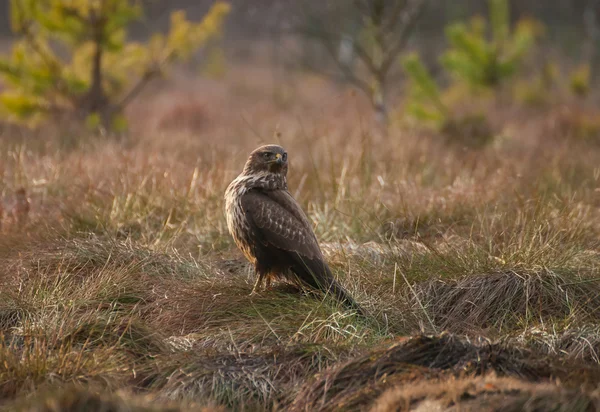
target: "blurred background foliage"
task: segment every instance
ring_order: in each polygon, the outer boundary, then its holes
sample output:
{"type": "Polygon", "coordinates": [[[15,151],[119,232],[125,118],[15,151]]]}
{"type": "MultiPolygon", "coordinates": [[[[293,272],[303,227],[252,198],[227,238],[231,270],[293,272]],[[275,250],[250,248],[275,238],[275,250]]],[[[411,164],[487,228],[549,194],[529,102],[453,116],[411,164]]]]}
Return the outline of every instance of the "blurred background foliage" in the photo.
{"type": "Polygon", "coordinates": [[[188,20],[183,10],[173,11],[170,16],[170,27],[166,33],[155,33],[145,42],[127,40],[127,31],[130,24],[143,16],[143,5],[136,1],[108,0],[104,1],[72,0],[12,0],[10,9],[11,27],[17,37],[9,57],[0,59],[0,74],[6,84],[6,89],[0,96],[0,104],[6,114],[18,120],[37,122],[45,117],[71,114],[93,127],[100,126],[116,130],[124,128],[123,110],[150,80],[161,75],[173,63],[186,60],[220,31],[223,19],[230,7],[222,2],[215,3],[200,22],[194,23],[188,20]]]}
{"type": "MultiPolygon", "coordinates": [[[[48,118],[76,117],[89,127],[124,132],[128,125],[122,111],[152,79],[166,75],[175,64],[190,63],[206,77],[223,78],[228,61],[269,59],[271,65],[289,73],[312,73],[358,89],[369,99],[373,112],[385,133],[392,124],[432,127],[448,140],[472,147],[484,147],[499,134],[482,114],[486,105],[510,101],[526,107],[547,107],[561,101],[588,102],[598,69],[600,41],[600,2],[596,0],[558,1],[540,6],[536,1],[484,0],[463,0],[443,3],[431,0],[372,0],[308,2],[276,1],[243,2],[185,1],[162,2],[158,1],[16,0],[0,2],[4,24],[0,20],[0,34],[11,40],[11,55],[0,59],[0,72],[4,85],[0,102],[6,119],[35,125],[48,118]]],[[[276,97],[285,106],[285,89],[276,97]]],[[[581,120],[574,119],[576,129],[581,120]]]]}

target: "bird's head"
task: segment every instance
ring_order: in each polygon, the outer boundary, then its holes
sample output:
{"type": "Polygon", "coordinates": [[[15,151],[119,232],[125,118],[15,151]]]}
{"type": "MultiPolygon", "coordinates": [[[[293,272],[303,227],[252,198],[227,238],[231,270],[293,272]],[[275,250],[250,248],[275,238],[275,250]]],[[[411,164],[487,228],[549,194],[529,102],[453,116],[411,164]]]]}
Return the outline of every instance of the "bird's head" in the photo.
{"type": "Polygon", "coordinates": [[[254,150],[250,155],[244,167],[244,174],[249,175],[267,172],[285,176],[287,174],[288,164],[287,153],[283,147],[271,144],[262,146],[254,150]]]}

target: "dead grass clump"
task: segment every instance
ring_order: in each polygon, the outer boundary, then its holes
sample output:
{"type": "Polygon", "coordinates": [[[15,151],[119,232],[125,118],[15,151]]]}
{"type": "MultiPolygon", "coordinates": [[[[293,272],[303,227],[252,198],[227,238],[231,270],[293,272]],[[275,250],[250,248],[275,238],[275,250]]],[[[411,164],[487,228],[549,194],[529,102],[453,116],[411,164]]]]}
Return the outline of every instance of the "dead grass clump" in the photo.
{"type": "Polygon", "coordinates": [[[63,343],[78,346],[84,346],[90,349],[106,347],[113,347],[133,358],[149,358],[168,351],[161,331],[155,329],[133,316],[129,316],[117,313],[95,311],[82,314],[75,314],[78,323],[68,328],[64,327],[59,340],[63,343]]]}
{"type": "Polygon", "coordinates": [[[113,389],[135,382],[156,356],[169,351],[160,332],[146,325],[132,313],[121,310],[116,306],[100,306],[94,309],[77,306],[69,306],[67,302],[56,302],[54,308],[45,307],[17,326],[11,328],[1,335],[0,366],[0,398],[11,398],[25,392],[34,390],[46,384],[63,385],[71,383],[94,384],[113,389]]]}
{"type": "Polygon", "coordinates": [[[0,350],[0,396],[10,398],[45,384],[95,383],[114,389],[132,381],[137,369],[143,370],[155,355],[168,351],[161,332],[143,319],[144,307],[156,300],[153,283],[169,281],[175,284],[196,275],[183,260],[152,252],[127,243],[92,236],[82,239],[73,238],[25,244],[20,253],[7,253],[0,261],[0,306],[3,345],[0,350]]]}
{"type": "Polygon", "coordinates": [[[225,412],[225,408],[200,403],[192,404],[158,401],[153,397],[137,395],[123,392],[113,393],[80,386],[59,387],[48,388],[30,396],[18,399],[6,405],[4,410],[18,412],[61,412],[65,411],[74,412],[183,412],[225,412]]]}
{"type": "Polygon", "coordinates": [[[596,410],[600,407],[600,398],[595,394],[588,394],[579,390],[566,390],[555,383],[533,383],[511,378],[491,376],[482,377],[450,379],[439,382],[423,382],[391,388],[384,393],[375,401],[370,409],[371,412],[436,411],[462,411],[466,412],[487,411],[507,412],[530,411],[549,411],[580,412],[596,410]]]}
{"type": "Polygon", "coordinates": [[[437,336],[422,336],[411,338],[391,346],[372,351],[340,365],[331,368],[318,375],[316,379],[305,384],[292,404],[292,410],[347,410],[366,406],[385,390],[388,382],[392,382],[400,375],[411,374],[415,367],[423,375],[422,368],[427,368],[434,377],[444,374],[461,375],[484,375],[493,371],[501,376],[514,377],[534,381],[542,379],[560,378],[570,385],[574,386],[589,382],[592,386],[600,380],[600,369],[573,363],[567,366],[562,360],[539,355],[521,348],[499,343],[492,343],[484,339],[474,342],[447,333],[437,336]]]}
{"type": "Polygon", "coordinates": [[[133,269],[137,272],[157,277],[174,277],[189,278],[203,272],[204,267],[190,259],[185,259],[171,249],[169,254],[147,248],[127,239],[120,239],[88,233],[83,236],[51,239],[39,244],[32,243],[26,251],[20,250],[21,259],[25,267],[44,268],[47,272],[56,271],[66,268],[69,272],[88,273],[94,273],[100,271],[108,266],[133,269]]]}
{"type": "Polygon", "coordinates": [[[104,387],[117,388],[131,378],[133,363],[125,354],[112,347],[96,348],[92,350],[86,345],[75,345],[70,342],[60,342],[56,336],[47,336],[39,334],[35,335],[26,334],[19,336],[12,336],[10,341],[5,341],[3,336],[0,348],[0,399],[9,399],[21,394],[33,391],[39,387],[48,384],[55,384],[59,385],[73,383],[97,384],[104,387]]]}
{"type": "Polygon", "coordinates": [[[600,319],[600,280],[582,278],[576,275],[563,275],[547,270],[534,273],[519,273],[515,271],[509,271],[463,277],[457,280],[436,279],[415,285],[414,307],[424,308],[437,327],[459,333],[466,333],[484,330],[500,332],[519,325],[524,325],[556,319],[575,317],[581,322],[592,322],[600,319]]]}
{"type": "Polygon", "coordinates": [[[29,313],[41,310],[48,306],[55,308],[57,304],[65,306],[82,307],[112,306],[116,304],[129,308],[142,303],[152,302],[156,297],[151,285],[163,282],[183,282],[198,276],[205,276],[205,267],[190,259],[185,259],[176,253],[168,255],[139,246],[131,242],[92,235],[81,238],[51,238],[39,243],[34,241],[2,260],[4,268],[0,273],[1,296],[3,296],[0,306],[10,319],[14,318],[13,314],[22,312],[29,313]]]}
{"type": "Polygon", "coordinates": [[[544,353],[552,355],[564,355],[575,359],[593,363],[600,364],[600,326],[596,323],[591,323],[578,326],[555,324],[541,325],[527,329],[516,335],[508,336],[507,340],[527,347],[539,353],[544,353]]]}
{"type": "Polygon", "coordinates": [[[24,319],[27,315],[27,312],[21,308],[9,303],[10,304],[0,305],[0,333],[8,330],[19,325],[24,319]]]}
{"type": "Polygon", "coordinates": [[[274,346],[263,349],[256,347],[252,349],[224,352],[196,349],[166,360],[166,364],[159,367],[158,374],[150,379],[152,388],[158,391],[160,397],[172,400],[189,400],[208,399],[218,404],[223,404],[235,410],[263,410],[288,403],[294,396],[300,384],[315,373],[325,368],[341,358],[345,358],[346,349],[316,345],[295,345],[290,347],[274,346]]]}

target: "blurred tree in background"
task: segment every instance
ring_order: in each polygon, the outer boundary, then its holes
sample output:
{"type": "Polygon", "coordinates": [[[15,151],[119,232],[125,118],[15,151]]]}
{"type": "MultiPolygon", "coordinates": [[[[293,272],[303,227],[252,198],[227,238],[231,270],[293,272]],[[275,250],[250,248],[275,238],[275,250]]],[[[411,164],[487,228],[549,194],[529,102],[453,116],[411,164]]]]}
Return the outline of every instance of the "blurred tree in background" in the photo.
{"type": "Polygon", "coordinates": [[[542,25],[531,19],[521,19],[516,23],[515,28],[511,27],[509,2],[505,0],[489,0],[489,19],[487,23],[483,17],[474,17],[469,25],[462,22],[450,24],[446,30],[446,35],[451,47],[442,57],[442,65],[460,81],[464,82],[474,89],[498,88],[516,73],[523,59],[543,30],[542,25]]]}
{"type": "Polygon", "coordinates": [[[373,107],[383,123],[387,123],[388,117],[387,91],[392,70],[397,66],[399,54],[404,50],[410,37],[426,6],[427,0],[356,0],[352,2],[340,1],[332,1],[328,2],[330,8],[326,14],[309,13],[303,24],[296,29],[300,34],[321,44],[335,63],[339,71],[345,79],[363,91],[369,97],[373,107]]]}
{"type": "Polygon", "coordinates": [[[447,138],[459,141],[470,146],[483,146],[492,141],[493,134],[484,117],[477,113],[472,113],[462,118],[457,118],[451,108],[464,99],[472,101],[485,96],[500,97],[503,86],[514,78],[525,59],[544,30],[543,25],[535,20],[523,18],[511,26],[509,0],[489,0],[489,16],[487,20],[479,16],[473,17],[470,23],[459,22],[448,25],[445,32],[450,47],[440,56],[441,65],[449,75],[451,83],[447,90],[442,90],[415,52],[403,59],[403,66],[409,77],[409,98],[406,104],[406,112],[420,122],[429,122],[444,132],[447,138]]]}
{"type": "Polygon", "coordinates": [[[143,10],[140,2],[133,0],[11,0],[11,25],[17,39],[8,58],[0,59],[0,75],[7,87],[0,96],[0,103],[3,110],[16,120],[35,122],[44,118],[68,115],[86,122],[90,125],[121,129],[124,125],[123,111],[129,102],[136,97],[149,81],[163,74],[173,63],[187,59],[198,49],[220,33],[223,21],[231,8],[226,3],[216,2],[200,22],[190,22],[183,11],[172,11],[170,28],[167,34],[154,34],[146,43],[127,41],[127,26],[142,16],[143,10]]]}
{"type": "MultiPolygon", "coordinates": [[[[480,16],[473,17],[470,23],[458,22],[448,25],[445,32],[450,47],[443,53],[440,59],[441,65],[451,77],[453,85],[463,89],[468,88],[467,92],[476,93],[497,89],[514,77],[525,58],[537,39],[543,31],[543,25],[531,19],[520,19],[512,28],[510,20],[509,0],[489,0],[489,16],[487,20],[480,16]]],[[[447,106],[442,103],[442,95],[434,79],[429,73],[417,54],[411,54],[404,59],[403,66],[411,81],[411,100],[407,106],[408,112],[423,121],[433,120],[440,125],[447,121],[449,112],[447,106]]]]}

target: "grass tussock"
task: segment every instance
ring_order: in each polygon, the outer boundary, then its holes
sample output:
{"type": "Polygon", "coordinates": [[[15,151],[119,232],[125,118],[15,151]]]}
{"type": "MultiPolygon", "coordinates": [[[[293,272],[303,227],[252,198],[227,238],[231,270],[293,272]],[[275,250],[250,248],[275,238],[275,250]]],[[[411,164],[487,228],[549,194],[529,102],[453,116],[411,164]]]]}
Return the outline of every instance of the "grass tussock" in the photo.
{"type": "Polygon", "coordinates": [[[538,273],[521,273],[511,271],[467,276],[457,280],[435,280],[419,284],[415,288],[414,305],[422,305],[438,328],[461,333],[472,331],[476,328],[489,332],[496,331],[500,333],[519,326],[525,327],[542,322],[569,320],[584,323],[597,320],[600,316],[600,284],[597,279],[586,279],[569,273],[561,275],[548,271],[542,271],[538,273]]]}
{"type": "Polygon", "coordinates": [[[169,399],[184,400],[209,398],[220,404],[228,405],[235,410],[246,409],[263,409],[275,405],[287,405],[297,394],[298,388],[307,378],[340,360],[348,357],[348,350],[343,348],[321,345],[298,344],[290,347],[280,347],[272,346],[267,349],[258,347],[224,353],[195,346],[191,350],[175,358],[165,369],[173,372],[167,373],[161,371],[160,375],[152,379],[152,387],[157,388],[160,396],[169,399]]]}
{"type": "Polygon", "coordinates": [[[343,410],[363,408],[371,403],[387,388],[394,384],[405,384],[417,381],[453,376],[494,374],[533,381],[560,379],[574,387],[585,384],[594,387],[600,378],[597,368],[579,364],[565,365],[560,358],[541,356],[518,347],[483,340],[475,342],[449,334],[445,334],[438,336],[424,336],[416,337],[372,351],[325,371],[309,382],[301,389],[290,410],[343,410]]]}
{"type": "Polygon", "coordinates": [[[387,390],[377,399],[369,410],[375,412],[431,410],[452,411],[520,411],[524,410],[537,411],[553,410],[560,411],[586,411],[595,409],[600,405],[597,395],[583,392],[579,390],[566,390],[558,385],[547,383],[534,383],[512,378],[491,376],[482,377],[457,379],[453,378],[439,382],[423,383],[401,386],[387,390]]]}
{"type": "Polygon", "coordinates": [[[546,353],[554,355],[561,355],[596,364],[600,362],[600,329],[596,323],[585,324],[581,325],[573,325],[568,323],[558,324],[542,325],[527,329],[516,335],[507,337],[507,339],[528,347],[541,353],[546,353]]]}

